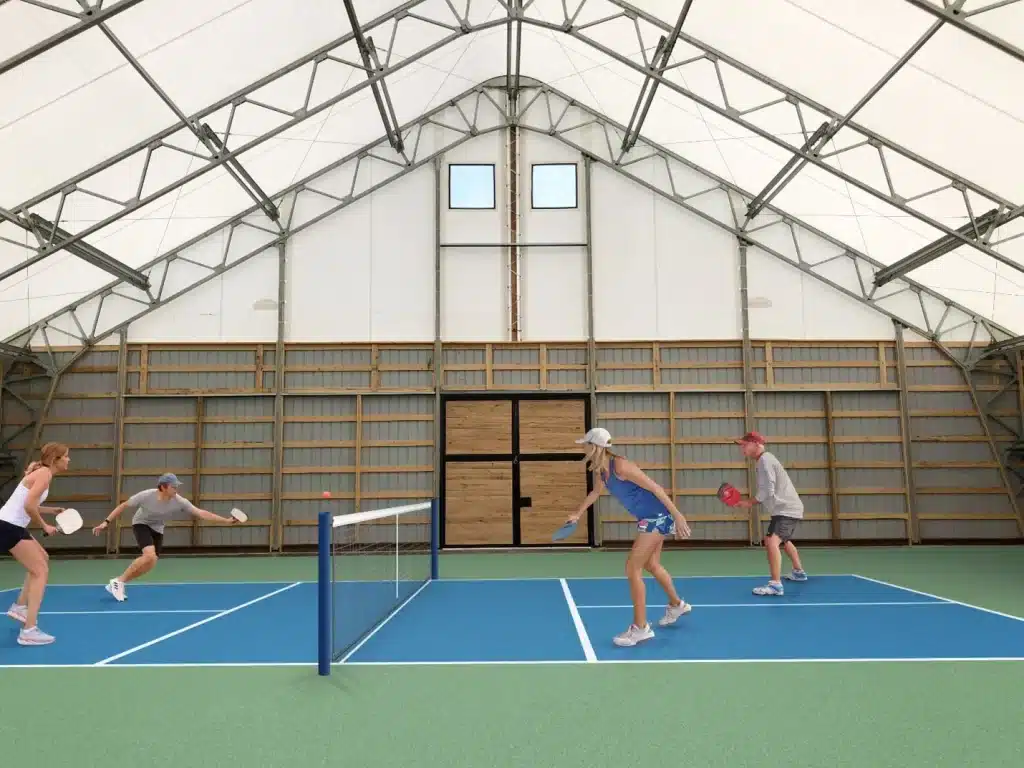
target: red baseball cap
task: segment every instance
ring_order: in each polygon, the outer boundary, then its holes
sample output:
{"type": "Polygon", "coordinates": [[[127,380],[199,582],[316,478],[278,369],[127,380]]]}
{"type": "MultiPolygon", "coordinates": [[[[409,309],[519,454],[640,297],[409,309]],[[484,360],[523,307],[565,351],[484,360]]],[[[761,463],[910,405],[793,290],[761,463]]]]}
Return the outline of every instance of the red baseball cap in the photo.
{"type": "Polygon", "coordinates": [[[755,443],[761,445],[765,445],[766,441],[763,435],[755,431],[752,431],[747,433],[742,437],[733,441],[738,444],[747,443],[755,443]]]}

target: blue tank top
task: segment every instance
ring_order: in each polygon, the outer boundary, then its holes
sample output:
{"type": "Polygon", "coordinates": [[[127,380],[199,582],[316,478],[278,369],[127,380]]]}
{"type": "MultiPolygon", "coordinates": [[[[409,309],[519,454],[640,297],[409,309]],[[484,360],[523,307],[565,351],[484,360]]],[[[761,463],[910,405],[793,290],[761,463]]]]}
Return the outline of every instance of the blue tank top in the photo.
{"type": "Polygon", "coordinates": [[[665,516],[670,513],[652,492],[639,486],[631,481],[619,479],[616,475],[614,469],[614,457],[610,457],[608,473],[604,478],[605,484],[608,490],[636,520],[654,519],[665,516]]]}

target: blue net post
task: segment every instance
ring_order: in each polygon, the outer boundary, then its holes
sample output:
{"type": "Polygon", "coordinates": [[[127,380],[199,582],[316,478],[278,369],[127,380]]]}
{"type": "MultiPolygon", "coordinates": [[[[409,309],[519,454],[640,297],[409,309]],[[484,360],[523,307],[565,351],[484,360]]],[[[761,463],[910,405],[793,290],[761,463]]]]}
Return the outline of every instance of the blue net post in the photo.
{"type": "Polygon", "coordinates": [[[318,663],[319,675],[326,676],[330,674],[332,653],[331,641],[332,629],[331,623],[332,591],[331,556],[331,544],[333,519],[329,512],[321,511],[318,516],[318,663]]]}
{"type": "Polygon", "coordinates": [[[431,502],[431,580],[439,580],[439,546],[440,530],[439,507],[439,500],[435,498],[431,502]]]}

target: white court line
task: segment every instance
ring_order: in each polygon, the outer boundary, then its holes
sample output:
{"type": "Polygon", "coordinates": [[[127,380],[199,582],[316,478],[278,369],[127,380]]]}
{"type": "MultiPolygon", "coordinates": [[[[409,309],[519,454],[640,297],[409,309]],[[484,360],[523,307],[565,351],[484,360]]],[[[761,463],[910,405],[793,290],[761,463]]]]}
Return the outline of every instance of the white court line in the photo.
{"type": "Polygon", "coordinates": [[[199,621],[107,658],[95,663],[95,666],[104,666],[138,651],[152,646],[171,638],[182,634],[203,625],[231,614],[281,593],[299,585],[297,582],[224,611],[215,614],[199,621]]]}
{"type": "Polygon", "coordinates": [[[424,583],[411,595],[394,609],[390,614],[343,656],[341,660],[335,663],[341,664],[346,663],[349,658],[355,653],[408,604],[420,594],[431,582],[429,580],[424,583]]]}
{"type": "Polygon", "coordinates": [[[1020,622],[1024,622],[1024,617],[1014,615],[959,601],[897,585],[892,583],[856,574],[850,574],[856,578],[874,583],[894,589],[927,597],[944,602],[976,610],[1020,622]]]}
{"type": "MultiPolygon", "coordinates": [[[[943,606],[952,605],[949,601],[931,600],[927,601],[919,600],[915,601],[861,602],[819,602],[797,603],[778,601],[759,603],[691,604],[693,608],[773,608],[824,607],[875,606],[916,606],[920,605],[943,606]]],[[[624,604],[620,605],[579,605],[578,609],[625,609],[632,608],[632,604],[624,604]]],[[[668,604],[648,604],[647,608],[665,608],[668,604]]]]}
{"type": "Polygon", "coordinates": [[[223,612],[224,609],[207,609],[203,610],[197,609],[170,609],[166,610],[102,610],[40,611],[40,615],[128,615],[151,614],[210,614],[223,612]]]}
{"type": "Polygon", "coordinates": [[[563,593],[577,633],[585,658],[587,662],[595,662],[597,659],[590,639],[576,605],[566,579],[562,578],[560,581],[563,593]]]}
{"type": "MultiPolygon", "coordinates": [[[[1024,657],[886,657],[882,658],[787,658],[737,659],[599,659],[594,662],[582,660],[533,660],[427,661],[385,661],[345,662],[346,667],[469,667],[534,666],[571,666],[595,663],[604,665],[639,664],[669,665],[674,664],[851,664],[876,663],[944,663],[985,662],[1024,662],[1024,657]]],[[[147,663],[99,666],[90,664],[48,664],[0,665],[0,669],[23,670],[56,669],[118,669],[122,670],[164,668],[282,668],[301,667],[316,668],[316,662],[219,662],[212,663],[187,662],[183,663],[147,663]]]]}

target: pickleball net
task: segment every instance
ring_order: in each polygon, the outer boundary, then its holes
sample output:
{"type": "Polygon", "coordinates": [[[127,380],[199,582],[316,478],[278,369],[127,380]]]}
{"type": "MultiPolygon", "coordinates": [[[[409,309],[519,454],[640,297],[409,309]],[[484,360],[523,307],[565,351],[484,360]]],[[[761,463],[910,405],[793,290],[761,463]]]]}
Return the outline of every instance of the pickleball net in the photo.
{"type": "Polygon", "coordinates": [[[343,661],[355,652],[367,638],[433,579],[437,579],[438,559],[438,529],[437,506],[434,501],[339,515],[320,512],[318,544],[319,564],[319,664],[321,674],[328,674],[331,662],[343,661]]]}

